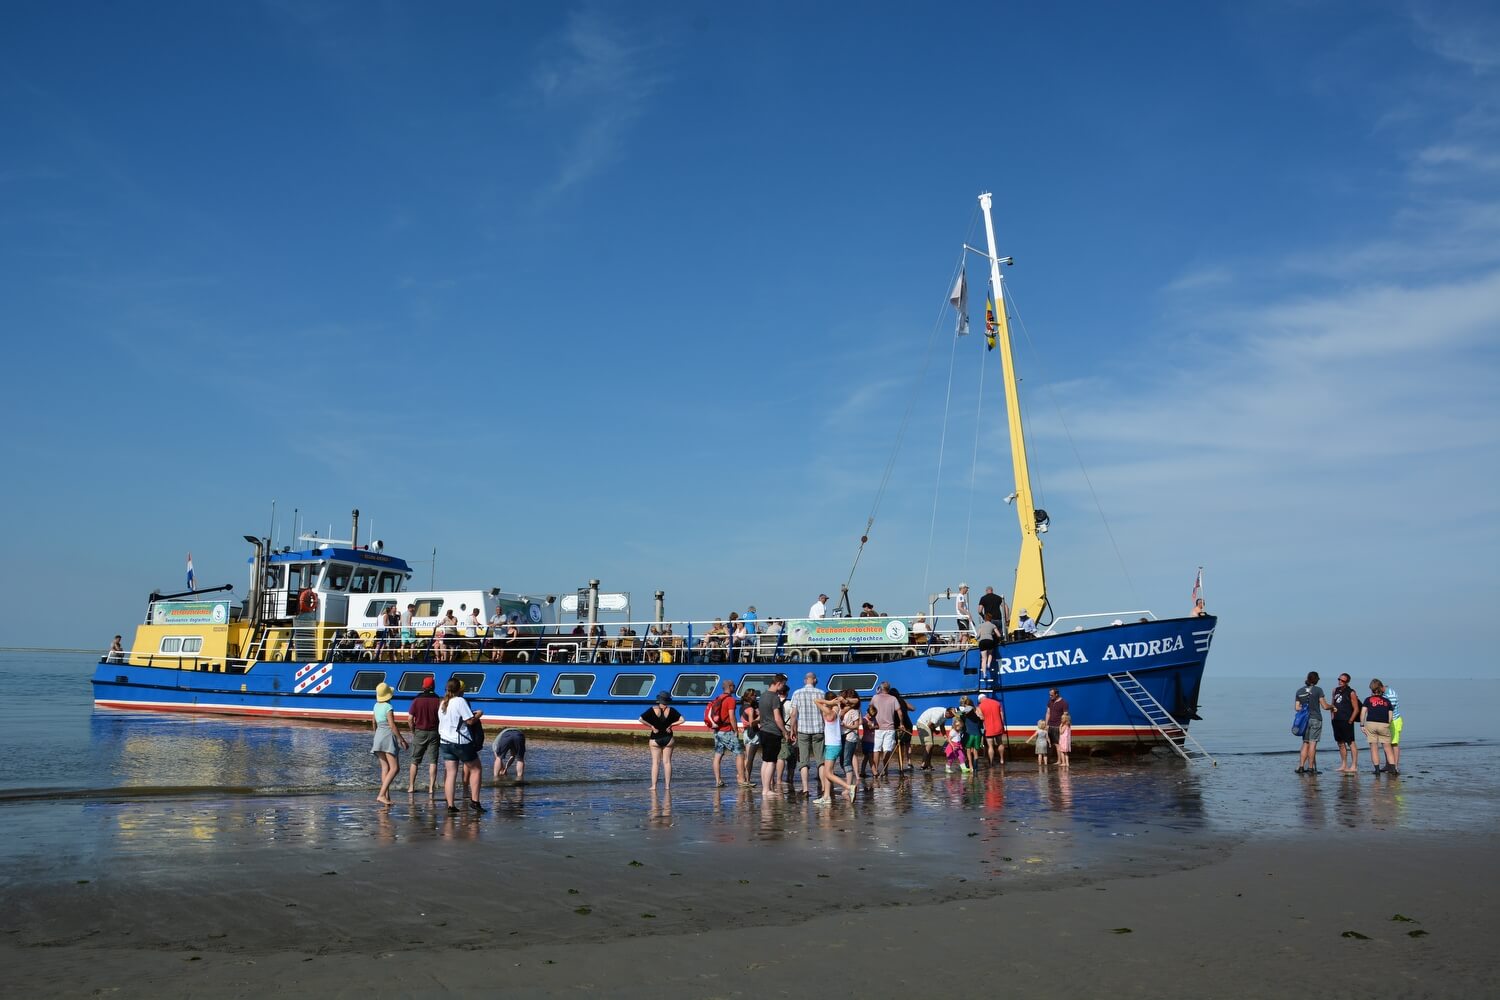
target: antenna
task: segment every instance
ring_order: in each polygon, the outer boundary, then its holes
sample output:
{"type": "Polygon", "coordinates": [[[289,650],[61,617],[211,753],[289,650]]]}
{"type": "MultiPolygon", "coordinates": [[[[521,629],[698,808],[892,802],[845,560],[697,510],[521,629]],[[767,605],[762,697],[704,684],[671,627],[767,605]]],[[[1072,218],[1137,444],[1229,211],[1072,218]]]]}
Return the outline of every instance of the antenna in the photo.
{"type": "Polygon", "coordinates": [[[276,502],[274,498],[271,502],[271,508],[270,529],[268,537],[271,539],[271,545],[273,549],[276,535],[276,502]]]}

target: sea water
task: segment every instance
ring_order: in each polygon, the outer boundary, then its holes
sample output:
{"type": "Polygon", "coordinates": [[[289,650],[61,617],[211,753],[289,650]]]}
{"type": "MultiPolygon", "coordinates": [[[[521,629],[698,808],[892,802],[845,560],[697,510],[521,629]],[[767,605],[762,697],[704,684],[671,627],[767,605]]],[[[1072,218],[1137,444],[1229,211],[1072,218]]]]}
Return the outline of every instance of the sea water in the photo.
{"type": "Polygon", "coordinates": [[[738,789],[726,760],[727,789],[714,788],[707,745],[685,742],[676,750],[673,795],[664,798],[646,791],[649,762],[644,743],[533,738],[529,747],[526,788],[485,789],[491,815],[448,827],[425,799],[405,795],[405,760],[389,812],[371,802],[377,783],[367,726],[94,709],[89,679],[96,658],[84,654],[0,653],[0,685],[10,709],[0,727],[0,810],[8,835],[0,843],[0,871],[26,865],[153,864],[194,851],[325,846],[383,838],[394,841],[446,837],[481,822],[535,839],[727,852],[746,844],[777,841],[902,857],[917,879],[984,844],[1025,855],[1043,870],[1081,867],[1113,854],[1164,859],[1196,845],[1255,835],[1296,835],[1370,826],[1435,832],[1487,828],[1500,818],[1500,732],[1488,707],[1500,691],[1500,681],[1384,678],[1400,691],[1405,728],[1401,777],[1374,776],[1361,738],[1360,775],[1341,775],[1326,725],[1319,776],[1294,775],[1299,742],[1289,731],[1294,693],[1302,678],[1205,678],[1196,736],[1217,762],[1187,765],[1165,750],[1145,757],[1092,761],[1076,753],[1072,769],[1039,772],[1029,746],[1012,745],[1004,776],[982,770],[971,778],[938,770],[881,782],[849,813],[845,802],[828,809],[738,789]]]}

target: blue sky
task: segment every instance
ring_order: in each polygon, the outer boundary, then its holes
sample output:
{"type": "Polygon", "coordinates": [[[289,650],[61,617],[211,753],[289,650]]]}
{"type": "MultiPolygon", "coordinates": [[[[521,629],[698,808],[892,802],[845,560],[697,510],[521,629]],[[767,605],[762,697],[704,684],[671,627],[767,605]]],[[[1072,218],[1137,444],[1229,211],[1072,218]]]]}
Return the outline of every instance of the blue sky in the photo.
{"type": "Polygon", "coordinates": [[[97,646],[138,619],[148,590],[176,586],[191,548],[201,584],[244,581],[245,532],[264,532],[274,498],[287,540],[292,507],[340,534],[356,505],[393,552],[417,559],[438,548],[438,585],[565,593],[593,576],[633,594],[642,613],[659,587],[674,618],[744,610],[796,614],[846,577],[909,402],[912,418],[851,591],[886,611],[918,611],[927,592],[960,581],[1009,589],[1016,540],[997,368],[975,336],[959,344],[944,435],[952,318],[944,303],[962,241],[981,242],[974,196],[993,189],[1001,248],[1025,333],[1017,346],[1041,503],[1050,511],[1049,586],[1057,611],[1184,610],[1196,566],[1222,619],[1214,670],[1295,675],[1317,664],[1367,664],[1381,674],[1494,674],[1496,658],[1482,624],[1496,604],[1500,243],[1500,18],[1484,3],[941,5],[362,4],[273,2],[235,5],[7,5],[0,23],[0,295],[5,303],[6,523],[3,644],[97,646]]]}

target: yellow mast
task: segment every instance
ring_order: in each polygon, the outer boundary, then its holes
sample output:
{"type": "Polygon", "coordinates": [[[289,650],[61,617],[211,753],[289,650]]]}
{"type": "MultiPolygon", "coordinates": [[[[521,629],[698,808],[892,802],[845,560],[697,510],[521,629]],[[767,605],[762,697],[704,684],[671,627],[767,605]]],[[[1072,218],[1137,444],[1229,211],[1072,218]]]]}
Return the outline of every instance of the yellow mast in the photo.
{"type": "Polygon", "coordinates": [[[1019,628],[1019,611],[1026,610],[1033,621],[1040,619],[1047,605],[1041,542],[1038,533],[1017,389],[1017,384],[1001,274],[991,214],[991,193],[983,193],[979,197],[985,220],[992,292],[995,303],[995,319],[1002,362],[1015,485],[1014,502],[1021,530],[1021,544],[1011,602],[1011,619],[1007,632],[1019,628]]]}

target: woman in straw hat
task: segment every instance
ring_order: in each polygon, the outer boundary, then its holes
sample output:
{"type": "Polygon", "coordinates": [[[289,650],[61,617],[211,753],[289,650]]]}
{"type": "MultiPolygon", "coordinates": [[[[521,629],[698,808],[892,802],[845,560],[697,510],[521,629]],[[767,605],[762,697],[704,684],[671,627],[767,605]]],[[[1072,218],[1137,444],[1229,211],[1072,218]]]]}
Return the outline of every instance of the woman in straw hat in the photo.
{"type": "Polygon", "coordinates": [[[374,735],[371,752],[377,758],[381,771],[381,786],[376,801],[388,805],[392,804],[388,794],[391,785],[399,770],[398,743],[402,748],[408,744],[393,724],[393,709],[391,702],[394,692],[388,684],[380,683],[376,690],[376,702],[372,715],[372,724],[374,735]]]}

